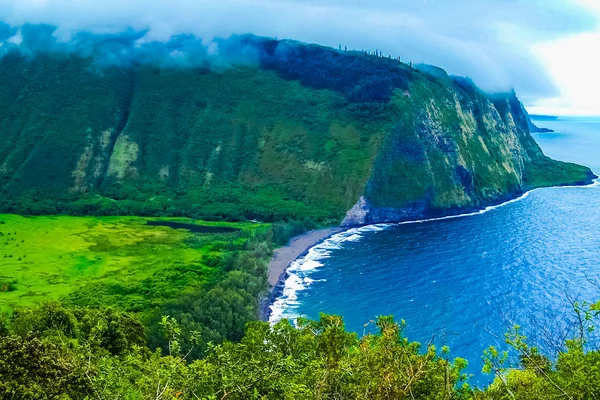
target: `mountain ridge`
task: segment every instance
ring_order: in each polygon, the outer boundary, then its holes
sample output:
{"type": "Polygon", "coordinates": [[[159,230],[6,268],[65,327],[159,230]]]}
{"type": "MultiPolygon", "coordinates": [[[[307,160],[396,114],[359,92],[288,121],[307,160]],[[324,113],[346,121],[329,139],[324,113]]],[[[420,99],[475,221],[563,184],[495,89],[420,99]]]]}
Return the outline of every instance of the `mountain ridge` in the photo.
{"type": "Polygon", "coordinates": [[[41,52],[32,57],[9,51],[0,61],[0,131],[6,139],[0,146],[0,210],[25,214],[71,214],[184,216],[222,220],[257,219],[267,221],[307,218],[338,223],[362,197],[370,210],[353,224],[392,222],[455,213],[482,207],[512,198],[533,187],[588,183],[594,176],[588,168],[547,159],[529,134],[528,115],[514,93],[486,95],[467,79],[429,75],[389,57],[250,36],[236,39],[258,50],[259,65],[238,65],[216,71],[205,67],[173,68],[148,64],[96,68],[93,58],[70,54],[41,52]]]}

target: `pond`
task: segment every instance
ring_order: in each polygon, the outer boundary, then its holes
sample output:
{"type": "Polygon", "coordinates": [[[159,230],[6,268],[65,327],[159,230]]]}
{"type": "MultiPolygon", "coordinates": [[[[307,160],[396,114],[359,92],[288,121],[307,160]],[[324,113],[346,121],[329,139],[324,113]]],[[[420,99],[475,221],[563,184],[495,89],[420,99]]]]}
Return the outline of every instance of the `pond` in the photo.
{"type": "Polygon", "coordinates": [[[191,223],[180,222],[172,221],[160,221],[156,220],[154,221],[147,221],[147,225],[152,226],[156,226],[169,227],[175,229],[184,229],[189,231],[193,233],[230,233],[239,232],[240,229],[231,227],[219,226],[215,226],[199,225],[191,223]]]}

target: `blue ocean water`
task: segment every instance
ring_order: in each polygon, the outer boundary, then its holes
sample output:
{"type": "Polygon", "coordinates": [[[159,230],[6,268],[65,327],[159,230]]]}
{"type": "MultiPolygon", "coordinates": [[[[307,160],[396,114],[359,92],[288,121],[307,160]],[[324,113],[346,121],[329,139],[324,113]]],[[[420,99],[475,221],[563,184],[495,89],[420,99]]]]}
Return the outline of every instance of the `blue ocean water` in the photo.
{"type": "MultiPolygon", "coordinates": [[[[529,193],[519,200],[464,217],[408,224],[380,225],[351,230],[337,235],[310,250],[307,256],[292,265],[283,295],[273,306],[272,320],[302,316],[317,318],[320,312],[343,316],[348,329],[359,333],[374,332],[373,323],[365,329],[365,324],[379,315],[391,315],[406,321],[405,335],[411,340],[449,345],[453,356],[466,358],[469,362],[468,372],[473,374],[472,383],[484,385],[492,378],[481,373],[483,350],[491,344],[503,347],[502,336],[514,323],[523,326],[533,342],[552,354],[556,337],[574,316],[568,304],[575,299],[595,302],[600,300],[600,288],[593,283],[600,275],[600,184],[588,187],[539,189],[529,193]]],[[[600,173],[600,119],[562,118],[538,123],[557,132],[534,135],[546,154],[556,159],[581,163],[600,173]]]]}

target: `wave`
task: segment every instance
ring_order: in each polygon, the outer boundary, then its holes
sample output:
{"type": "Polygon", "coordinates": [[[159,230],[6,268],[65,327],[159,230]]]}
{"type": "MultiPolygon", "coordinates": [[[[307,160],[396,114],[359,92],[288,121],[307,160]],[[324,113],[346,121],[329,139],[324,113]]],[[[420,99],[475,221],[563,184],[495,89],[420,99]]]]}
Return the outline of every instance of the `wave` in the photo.
{"type": "Polygon", "coordinates": [[[542,187],[530,190],[518,197],[504,202],[500,204],[489,206],[480,210],[468,213],[445,216],[420,220],[414,220],[390,224],[393,225],[401,225],[423,223],[452,219],[462,218],[484,214],[486,213],[506,206],[522,200],[528,197],[532,193],[539,190],[564,189],[569,188],[591,188],[600,186],[600,178],[595,180],[590,185],[568,186],[542,187]]]}
{"type": "Polygon", "coordinates": [[[305,256],[294,261],[287,270],[287,277],[284,283],[282,293],[270,306],[270,311],[269,322],[274,323],[284,318],[292,319],[302,316],[296,312],[300,304],[297,299],[298,292],[305,290],[315,282],[323,280],[315,280],[310,278],[310,274],[324,265],[323,260],[329,258],[332,250],[341,249],[345,242],[355,242],[361,240],[366,233],[377,232],[392,226],[394,224],[377,224],[356,228],[352,228],[342,232],[333,235],[314,247],[310,248],[305,256]]]}
{"type": "Polygon", "coordinates": [[[569,186],[542,188],[533,189],[516,198],[497,205],[489,206],[481,210],[468,213],[418,220],[407,221],[396,223],[383,223],[354,228],[338,233],[309,249],[306,255],[294,261],[287,270],[287,277],[284,283],[282,292],[270,306],[269,322],[275,323],[284,318],[294,320],[302,315],[298,313],[299,306],[298,293],[309,288],[316,281],[310,278],[311,273],[324,266],[323,261],[331,256],[331,251],[341,249],[344,243],[361,241],[365,234],[384,230],[393,226],[425,223],[453,219],[463,218],[480,215],[506,206],[525,199],[534,191],[541,190],[572,188],[591,188],[600,186],[600,179],[596,179],[592,184],[584,186],[569,186]]]}

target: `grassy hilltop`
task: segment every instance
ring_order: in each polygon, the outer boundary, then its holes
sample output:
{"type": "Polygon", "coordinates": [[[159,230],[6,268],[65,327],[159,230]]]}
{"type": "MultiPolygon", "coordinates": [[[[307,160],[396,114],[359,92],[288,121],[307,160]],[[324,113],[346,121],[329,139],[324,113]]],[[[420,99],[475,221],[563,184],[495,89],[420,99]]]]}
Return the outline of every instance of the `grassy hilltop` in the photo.
{"type": "Polygon", "coordinates": [[[514,93],[492,96],[483,93],[467,80],[424,74],[392,58],[250,37],[245,39],[262,54],[256,64],[216,70],[208,68],[161,68],[146,64],[99,68],[90,57],[47,53],[30,58],[13,51],[0,60],[0,130],[5,140],[0,143],[0,206],[4,211],[25,214],[115,215],[119,214],[169,216],[235,220],[254,219],[270,221],[307,218],[339,221],[362,196],[367,204],[356,223],[400,220],[454,212],[483,206],[510,198],[531,187],[587,182],[592,175],[588,169],[547,159],[528,133],[526,113],[514,93]]]}

